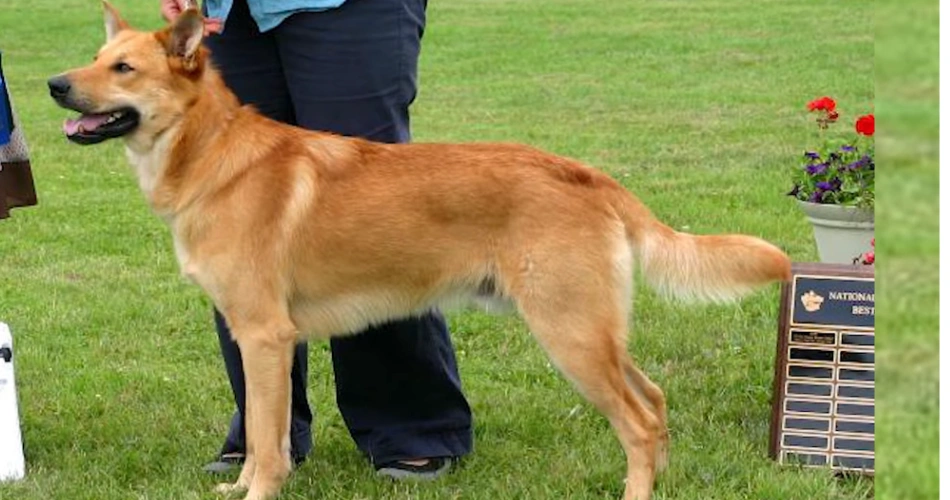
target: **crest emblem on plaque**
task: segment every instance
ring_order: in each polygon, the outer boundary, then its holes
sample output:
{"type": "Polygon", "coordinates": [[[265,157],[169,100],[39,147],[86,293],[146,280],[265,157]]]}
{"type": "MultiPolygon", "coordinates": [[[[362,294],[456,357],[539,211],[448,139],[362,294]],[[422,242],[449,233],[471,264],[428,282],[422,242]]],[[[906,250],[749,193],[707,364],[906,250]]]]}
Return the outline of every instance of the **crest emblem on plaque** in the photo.
{"type": "Polygon", "coordinates": [[[815,312],[820,310],[821,306],[825,299],[820,295],[817,294],[813,291],[809,291],[801,296],[801,301],[806,312],[815,312]]]}

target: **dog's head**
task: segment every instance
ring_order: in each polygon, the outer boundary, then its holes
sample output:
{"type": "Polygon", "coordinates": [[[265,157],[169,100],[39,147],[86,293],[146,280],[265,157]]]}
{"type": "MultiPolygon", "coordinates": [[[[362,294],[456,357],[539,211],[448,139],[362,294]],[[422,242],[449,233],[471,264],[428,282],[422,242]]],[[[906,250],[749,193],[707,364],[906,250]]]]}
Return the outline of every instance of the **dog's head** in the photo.
{"type": "Polygon", "coordinates": [[[94,144],[115,137],[138,138],[149,141],[179,121],[197,92],[197,83],[204,69],[207,52],[202,46],[203,19],[196,9],[186,10],[166,29],[152,33],[132,30],[109,3],[104,2],[106,41],[90,65],[74,69],[53,77],[48,82],[51,96],[61,106],[81,113],[78,118],[65,120],[63,128],[68,139],[79,144],[94,144]]]}

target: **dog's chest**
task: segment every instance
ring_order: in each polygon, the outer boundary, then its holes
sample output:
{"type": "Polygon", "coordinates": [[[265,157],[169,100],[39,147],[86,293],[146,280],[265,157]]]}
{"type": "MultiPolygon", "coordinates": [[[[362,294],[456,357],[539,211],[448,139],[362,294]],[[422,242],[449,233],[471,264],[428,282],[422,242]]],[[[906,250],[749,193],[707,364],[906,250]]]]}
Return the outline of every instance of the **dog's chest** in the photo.
{"type": "Polygon", "coordinates": [[[178,261],[181,274],[192,281],[198,283],[199,279],[199,268],[194,262],[189,251],[178,237],[173,237],[173,244],[176,257],[178,261]]]}
{"type": "Polygon", "coordinates": [[[199,221],[186,215],[179,216],[166,218],[166,222],[169,228],[172,237],[174,253],[178,262],[181,275],[204,288],[209,284],[200,260],[196,254],[199,250],[196,246],[197,242],[193,236],[201,231],[201,225],[199,221]]]}
{"type": "Polygon", "coordinates": [[[152,202],[152,197],[160,178],[166,167],[170,142],[172,134],[166,133],[148,148],[125,147],[127,158],[137,177],[140,188],[148,199],[152,202]]]}

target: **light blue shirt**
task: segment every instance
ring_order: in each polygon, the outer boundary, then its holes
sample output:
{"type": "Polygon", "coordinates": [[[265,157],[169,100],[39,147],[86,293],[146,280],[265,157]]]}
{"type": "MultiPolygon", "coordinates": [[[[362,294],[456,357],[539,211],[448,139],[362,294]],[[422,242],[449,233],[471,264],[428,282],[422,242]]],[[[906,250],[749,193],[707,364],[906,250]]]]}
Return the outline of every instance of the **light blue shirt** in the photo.
{"type": "MultiPolygon", "coordinates": [[[[323,11],[338,7],[346,0],[246,0],[252,17],[262,33],[278,26],[281,22],[294,13],[310,11],[323,11]]],[[[226,23],[227,17],[231,9],[234,0],[204,0],[204,5],[207,10],[207,17],[220,19],[226,23]]]]}

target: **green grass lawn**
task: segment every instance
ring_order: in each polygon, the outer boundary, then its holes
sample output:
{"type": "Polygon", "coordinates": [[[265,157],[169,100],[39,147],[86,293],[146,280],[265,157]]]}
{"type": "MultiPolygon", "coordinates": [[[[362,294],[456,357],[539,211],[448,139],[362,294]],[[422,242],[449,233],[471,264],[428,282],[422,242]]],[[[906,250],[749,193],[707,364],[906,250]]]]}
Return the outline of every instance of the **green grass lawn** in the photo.
{"type": "MultiPolygon", "coordinates": [[[[856,1],[705,0],[689,2],[613,0],[525,0],[518,2],[455,0],[431,3],[414,118],[415,138],[421,141],[518,141],[587,161],[622,181],[671,226],[701,233],[742,231],[772,240],[801,262],[817,258],[808,224],[785,193],[790,187],[786,173],[810,137],[805,101],[830,94],[852,115],[871,110],[876,75],[871,3],[856,1]]],[[[59,129],[66,114],[48,99],[45,82],[50,75],[88,62],[104,37],[98,3],[85,0],[2,0],[0,42],[8,82],[31,145],[40,206],[18,211],[0,226],[0,320],[11,324],[17,343],[17,373],[29,468],[26,481],[0,487],[0,499],[212,499],[214,480],[198,470],[218,450],[232,406],[213,328],[210,302],[179,276],[167,230],[148,210],[129,171],[119,141],[85,149],[66,142],[59,129]]],[[[316,410],[314,454],[285,487],[283,498],[502,499],[619,498],[626,464],[608,424],[555,372],[518,319],[458,311],[450,316],[464,383],[476,416],[476,450],[453,475],[433,484],[407,485],[378,481],[351,441],[335,408],[327,345],[312,345],[310,399],[316,410]]],[[[689,307],[665,303],[641,286],[636,302],[630,349],[646,372],[667,391],[672,439],[671,468],[657,480],[657,499],[865,499],[875,492],[870,479],[838,479],[827,471],[779,467],[766,456],[778,295],[776,286],[733,306],[689,307]]],[[[895,364],[915,363],[922,371],[937,366],[928,328],[891,339],[881,364],[895,362],[891,390],[911,388],[895,364]]],[[[898,440],[937,436],[929,399],[906,392],[887,400],[920,424],[912,431],[880,433],[898,440]]],[[[902,485],[915,478],[936,479],[936,461],[923,460],[908,468],[881,464],[879,495],[886,486],[891,498],[930,498],[903,493],[902,485]]],[[[894,240],[880,245],[904,257],[888,270],[930,278],[919,257],[937,243],[902,244],[913,237],[894,230],[894,240]]],[[[126,18],[138,27],[160,27],[157,0],[116,0],[126,18]]],[[[904,186],[908,214],[925,213],[913,204],[936,191],[932,176],[904,186]]],[[[902,218],[881,213],[885,221],[906,227],[902,218]]],[[[898,428],[897,412],[879,421],[898,428]]]]}
{"type": "Polygon", "coordinates": [[[902,2],[889,0],[876,4],[875,55],[876,106],[883,125],[878,140],[882,168],[879,185],[887,187],[881,193],[876,214],[879,263],[877,270],[881,304],[878,326],[878,383],[877,414],[878,498],[907,500],[936,499],[939,493],[939,359],[937,350],[939,326],[938,297],[939,244],[938,111],[938,3],[924,1],[902,2]]]}

